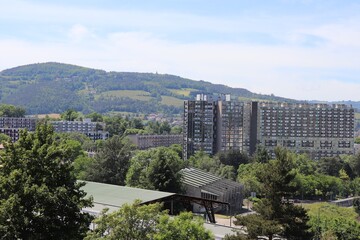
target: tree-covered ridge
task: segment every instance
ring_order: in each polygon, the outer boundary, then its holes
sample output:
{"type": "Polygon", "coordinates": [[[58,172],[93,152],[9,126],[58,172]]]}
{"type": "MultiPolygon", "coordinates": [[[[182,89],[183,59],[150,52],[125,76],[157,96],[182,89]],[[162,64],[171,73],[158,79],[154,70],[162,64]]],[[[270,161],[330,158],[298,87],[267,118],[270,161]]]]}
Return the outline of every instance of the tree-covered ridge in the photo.
{"type": "Polygon", "coordinates": [[[108,72],[72,65],[51,62],[45,63],[33,64],[17,67],[0,72],[0,103],[7,103],[25,107],[29,114],[36,114],[56,112],[62,112],[70,108],[84,112],[96,111],[102,113],[113,111],[139,112],[146,113],[156,112],[173,113],[179,113],[183,110],[181,106],[163,101],[163,97],[171,97],[178,102],[187,99],[193,99],[197,93],[205,93],[217,95],[224,93],[247,99],[262,99],[267,100],[290,101],[288,99],[267,95],[255,94],[245,89],[239,88],[231,88],[227,86],[203,81],[196,81],[167,74],[123,72],[108,72]],[[135,95],[140,91],[146,92],[146,100],[135,95]]]}

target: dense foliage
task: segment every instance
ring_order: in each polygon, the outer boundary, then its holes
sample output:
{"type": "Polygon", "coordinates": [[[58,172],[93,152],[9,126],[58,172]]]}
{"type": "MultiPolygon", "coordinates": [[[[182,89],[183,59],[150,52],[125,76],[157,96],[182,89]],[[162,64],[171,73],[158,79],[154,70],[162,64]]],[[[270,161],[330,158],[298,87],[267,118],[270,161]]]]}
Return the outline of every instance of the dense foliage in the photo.
{"type": "Polygon", "coordinates": [[[126,184],[133,187],[137,187],[155,190],[165,191],[178,193],[182,191],[181,180],[181,175],[179,171],[184,167],[183,161],[180,158],[177,152],[170,148],[160,147],[158,148],[152,149],[145,151],[140,151],[132,158],[129,170],[126,177],[126,184]]]}
{"type": "Polygon", "coordinates": [[[129,167],[130,167],[130,161],[132,154],[133,147],[127,139],[122,139],[118,136],[114,136],[111,138],[106,140],[93,159],[87,168],[87,172],[85,175],[85,179],[91,181],[120,185],[125,185],[125,177],[129,167]]]}
{"type": "Polygon", "coordinates": [[[289,198],[295,190],[294,186],[291,184],[296,175],[294,158],[286,149],[276,148],[275,151],[276,158],[268,162],[262,164],[259,172],[259,180],[262,185],[262,190],[264,197],[260,199],[254,207],[256,214],[244,216],[236,216],[237,220],[235,224],[246,226],[249,239],[255,239],[259,236],[266,236],[271,240],[276,234],[284,237],[287,239],[311,239],[312,233],[308,224],[309,217],[308,216],[305,209],[300,206],[295,206],[293,203],[289,202],[289,198]]]}
{"type": "Polygon", "coordinates": [[[97,226],[94,230],[89,232],[85,240],[105,239],[110,240],[116,240],[120,239],[127,240],[141,239],[145,240],[149,239],[160,240],[196,240],[194,239],[208,240],[213,239],[212,233],[204,228],[202,220],[193,216],[191,213],[184,212],[179,215],[172,218],[169,217],[166,212],[161,211],[161,205],[159,204],[140,205],[140,201],[136,201],[131,205],[125,204],[117,211],[112,213],[102,212],[101,216],[95,220],[97,226]]]}
{"type": "Polygon", "coordinates": [[[72,145],[65,141],[55,138],[52,127],[48,125],[39,125],[34,133],[23,132],[19,140],[15,143],[6,144],[5,150],[1,153],[0,184],[0,235],[2,239],[82,239],[86,232],[89,224],[92,218],[88,213],[82,213],[81,208],[91,206],[91,200],[85,198],[86,193],[80,189],[83,183],[77,183],[75,177],[72,172],[72,163],[75,151],[72,145]]]}
{"type": "Polygon", "coordinates": [[[339,207],[335,205],[327,203],[318,203],[314,204],[305,204],[304,207],[308,210],[310,218],[309,224],[311,225],[312,230],[316,235],[316,237],[323,239],[353,240],[358,240],[360,235],[360,223],[356,220],[357,214],[353,209],[344,207],[339,207]],[[332,238],[329,237],[332,236],[332,238]]]}
{"type": "Polygon", "coordinates": [[[0,107],[0,117],[24,117],[26,112],[24,108],[12,105],[5,104],[1,104],[0,107]]]}

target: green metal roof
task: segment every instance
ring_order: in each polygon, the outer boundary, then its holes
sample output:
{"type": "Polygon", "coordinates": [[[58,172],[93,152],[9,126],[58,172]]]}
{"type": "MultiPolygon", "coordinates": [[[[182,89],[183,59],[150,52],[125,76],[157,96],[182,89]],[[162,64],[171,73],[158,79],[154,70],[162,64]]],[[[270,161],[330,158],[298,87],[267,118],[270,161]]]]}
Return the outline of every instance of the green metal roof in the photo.
{"type": "Polygon", "coordinates": [[[224,179],[207,172],[194,168],[186,168],[181,170],[183,183],[191,186],[198,187],[204,186],[218,181],[224,179]]]}
{"type": "Polygon", "coordinates": [[[87,193],[87,196],[93,196],[94,206],[92,210],[99,212],[106,207],[111,211],[116,210],[124,204],[126,203],[131,204],[137,199],[140,199],[144,203],[153,201],[161,199],[167,197],[175,195],[175,193],[164,192],[137,188],[107,184],[93,182],[87,181],[82,181],[87,184],[81,188],[87,193]]]}

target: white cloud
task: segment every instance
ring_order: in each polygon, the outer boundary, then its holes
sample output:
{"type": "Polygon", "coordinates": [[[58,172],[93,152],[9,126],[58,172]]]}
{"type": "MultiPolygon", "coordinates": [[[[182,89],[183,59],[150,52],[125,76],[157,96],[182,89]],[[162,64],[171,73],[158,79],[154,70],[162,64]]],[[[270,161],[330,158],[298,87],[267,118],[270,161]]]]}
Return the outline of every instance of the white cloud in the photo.
{"type": "Polygon", "coordinates": [[[295,47],[267,46],[260,47],[238,44],[217,44],[213,43],[181,44],[163,40],[149,33],[135,32],[123,32],[110,34],[106,38],[92,37],[88,30],[80,25],[71,28],[75,39],[81,39],[87,44],[81,44],[71,41],[63,43],[47,43],[37,44],[21,41],[0,41],[0,54],[7,57],[0,60],[0,66],[7,68],[23,64],[38,62],[54,61],[74,64],[114,71],[156,72],[174,74],[189,78],[206,80],[215,83],[221,83],[236,87],[246,88],[252,91],[299,99],[337,100],[344,99],[359,100],[358,88],[360,90],[360,83],[346,83],[336,80],[324,81],[323,73],[328,69],[340,68],[357,69],[357,60],[360,55],[359,51],[333,52],[327,49],[311,49],[295,47]],[[307,74],[301,72],[301,70],[312,68],[307,74]],[[88,46],[96,46],[92,48],[88,46]]]}
{"type": "Polygon", "coordinates": [[[359,73],[358,60],[360,56],[360,31],[356,19],[348,19],[322,25],[318,24],[312,27],[304,26],[292,19],[277,28],[277,24],[285,19],[281,16],[265,16],[261,19],[244,17],[235,18],[224,18],[200,16],[182,13],[131,11],[118,9],[108,10],[85,8],[67,8],[63,6],[36,4],[16,0],[11,4],[7,4],[0,12],[0,20],[29,21],[33,23],[51,23],[51,26],[59,24],[59,39],[51,41],[42,39],[38,41],[26,40],[18,40],[23,38],[0,39],[0,65],[2,69],[38,62],[55,61],[114,71],[156,72],[173,74],[194,79],[200,79],[236,87],[246,88],[252,91],[299,99],[337,100],[344,99],[360,100],[360,96],[356,90],[360,89],[360,83],[346,83],[340,76],[346,76],[343,71],[359,73]],[[276,44],[257,44],[247,41],[215,41],[211,42],[211,38],[199,38],[198,42],[187,41],[188,43],[170,40],[167,34],[182,32],[189,35],[196,34],[197,29],[216,35],[221,39],[221,33],[227,33],[236,38],[237,34],[252,31],[271,35],[282,43],[276,44]],[[315,41],[314,46],[306,46],[307,41],[315,41]],[[338,74],[330,78],[329,72],[338,74]]]}
{"type": "Polygon", "coordinates": [[[85,39],[86,38],[90,38],[95,36],[84,26],[80,24],[76,24],[72,26],[68,33],[68,38],[69,36],[70,40],[78,43],[85,39]]]}

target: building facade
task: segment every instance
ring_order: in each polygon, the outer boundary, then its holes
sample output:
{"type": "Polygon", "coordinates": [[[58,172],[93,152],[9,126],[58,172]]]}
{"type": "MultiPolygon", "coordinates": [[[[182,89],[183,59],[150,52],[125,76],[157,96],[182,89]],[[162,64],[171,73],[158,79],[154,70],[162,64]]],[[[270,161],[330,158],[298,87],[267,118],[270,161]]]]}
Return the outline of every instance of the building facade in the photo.
{"type": "MultiPolygon", "coordinates": [[[[78,132],[84,134],[93,140],[104,139],[102,140],[109,138],[109,133],[102,130],[105,129],[105,123],[97,122],[92,122],[87,119],[83,121],[49,121],[48,123],[52,124],[55,132],[78,132]]],[[[27,117],[22,118],[4,117],[0,117],[0,132],[9,136],[12,140],[14,142],[18,140],[21,129],[26,129],[31,132],[35,131],[37,123],[39,119],[35,118],[27,117]]]]}
{"type": "Polygon", "coordinates": [[[24,118],[8,117],[0,117],[0,128],[6,128],[15,129],[19,128],[24,129],[26,128],[29,131],[34,131],[36,128],[37,119],[35,118],[30,118],[22,117],[24,118]]]}
{"type": "Polygon", "coordinates": [[[4,134],[10,137],[13,142],[17,141],[19,138],[20,130],[22,129],[26,129],[29,131],[34,131],[36,128],[37,119],[35,118],[29,118],[23,117],[25,118],[7,117],[0,117],[0,133],[4,134]]]}
{"type": "Polygon", "coordinates": [[[323,157],[330,157],[354,153],[354,109],[350,106],[338,104],[281,103],[271,102],[241,102],[227,95],[214,101],[208,97],[206,102],[200,97],[193,101],[186,101],[184,109],[184,154],[187,158],[196,152],[201,150],[211,155],[221,151],[239,150],[250,155],[254,153],[258,145],[264,146],[273,156],[275,146],[281,146],[297,153],[307,153],[314,159],[319,159],[323,157]],[[205,113],[205,105],[210,106],[205,113]],[[214,121],[210,122],[211,118],[206,116],[211,116],[214,121]]]}
{"type": "Polygon", "coordinates": [[[349,106],[341,104],[336,104],[330,105],[326,104],[290,103],[265,103],[258,103],[258,122],[257,143],[267,148],[271,154],[276,146],[282,146],[292,151],[299,153],[307,153],[314,159],[319,159],[323,157],[330,157],[337,156],[341,154],[354,154],[354,109],[349,106]]]}
{"type": "Polygon", "coordinates": [[[244,126],[244,102],[235,101],[230,99],[230,95],[226,95],[224,99],[220,99],[217,103],[217,132],[216,137],[220,139],[217,142],[217,151],[226,151],[231,149],[235,149],[243,151],[243,148],[245,144],[243,136],[245,131],[248,130],[244,126]]]}
{"type": "Polygon", "coordinates": [[[145,149],[158,147],[163,146],[167,147],[174,144],[182,144],[183,135],[168,134],[168,135],[151,134],[151,135],[146,134],[142,135],[140,134],[133,134],[127,136],[133,144],[135,144],[138,148],[142,150],[145,149]]]}
{"type": "Polygon", "coordinates": [[[82,121],[50,121],[49,123],[54,127],[54,131],[57,132],[75,132],[82,133],[89,137],[92,140],[104,140],[108,138],[109,137],[109,133],[105,131],[103,131],[105,128],[105,123],[99,122],[93,122],[89,119],[86,119],[82,121]]]}
{"type": "Polygon", "coordinates": [[[216,102],[206,95],[198,94],[195,101],[184,101],[184,114],[183,145],[184,157],[187,158],[193,154],[198,151],[203,151],[208,154],[211,155],[215,153],[216,149],[215,135],[216,131],[216,102]]]}

